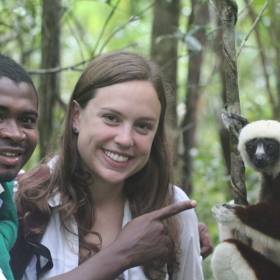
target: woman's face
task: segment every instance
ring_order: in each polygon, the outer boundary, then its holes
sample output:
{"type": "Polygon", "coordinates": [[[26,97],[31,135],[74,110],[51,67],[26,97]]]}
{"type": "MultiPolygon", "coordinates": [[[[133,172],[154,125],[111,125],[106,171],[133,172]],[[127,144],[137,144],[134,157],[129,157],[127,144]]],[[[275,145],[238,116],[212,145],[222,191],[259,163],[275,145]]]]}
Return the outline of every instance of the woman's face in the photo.
{"type": "Polygon", "coordinates": [[[156,91],[151,83],[147,81],[129,81],[98,89],[94,98],[90,100],[85,109],[81,109],[79,105],[74,101],[73,127],[77,126],[78,140],[77,144],[79,153],[83,161],[85,169],[91,173],[93,179],[97,182],[102,182],[112,184],[119,184],[129,177],[142,169],[149,159],[151,148],[157,129],[159,121],[161,109],[161,105],[156,91]]]}

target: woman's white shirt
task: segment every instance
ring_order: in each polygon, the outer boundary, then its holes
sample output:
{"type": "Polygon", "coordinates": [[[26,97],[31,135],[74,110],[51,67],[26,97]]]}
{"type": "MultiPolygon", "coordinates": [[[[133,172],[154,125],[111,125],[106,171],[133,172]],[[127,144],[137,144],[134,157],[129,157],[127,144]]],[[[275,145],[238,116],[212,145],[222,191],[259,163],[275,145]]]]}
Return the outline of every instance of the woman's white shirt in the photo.
{"type": "MultiPolygon", "coordinates": [[[[41,244],[47,247],[51,252],[53,264],[53,268],[49,271],[40,276],[40,280],[47,279],[54,276],[65,273],[72,270],[78,266],[79,260],[79,243],[78,236],[70,233],[62,228],[58,212],[54,211],[51,217],[50,221],[42,238],[41,244]]],[[[173,280],[203,280],[203,277],[200,252],[199,238],[197,217],[193,209],[184,211],[177,215],[179,220],[182,231],[181,236],[181,247],[182,253],[180,256],[180,269],[177,273],[173,275],[173,280]]],[[[125,280],[143,280],[147,279],[142,270],[141,267],[134,267],[123,272],[125,280]]],[[[26,270],[22,280],[32,280],[36,279],[36,264],[37,258],[34,256],[31,261],[26,270]]],[[[179,188],[175,186],[175,201],[177,202],[184,201],[189,199],[185,193],[179,188]]],[[[131,213],[128,202],[126,202],[124,207],[123,228],[131,219],[131,213]]],[[[49,205],[54,208],[60,205],[60,196],[57,195],[49,199],[49,205]]],[[[76,221],[75,223],[74,219],[70,222],[73,232],[77,233],[78,231],[76,221]]],[[[42,257],[40,259],[42,268],[44,266],[47,260],[42,257]]],[[[167,275],[165,279],[169,279],[167,275]]]]}

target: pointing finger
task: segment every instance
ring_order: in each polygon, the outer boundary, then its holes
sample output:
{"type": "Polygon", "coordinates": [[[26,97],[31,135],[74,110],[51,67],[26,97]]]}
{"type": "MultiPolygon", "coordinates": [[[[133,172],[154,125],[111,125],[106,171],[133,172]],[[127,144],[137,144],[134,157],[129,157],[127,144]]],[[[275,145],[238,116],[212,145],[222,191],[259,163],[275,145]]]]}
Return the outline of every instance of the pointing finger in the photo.
{"type": "Polygon", "coordinates": [[[154,219],[158,219],[162,221],[163,220],[175,215],[183,211],[196,207],[197,203],[195,200],[189,200],[187,201],[179,202],[165,207],[161,209],[155,211],[150,214],[152,214],[154,219]]]}

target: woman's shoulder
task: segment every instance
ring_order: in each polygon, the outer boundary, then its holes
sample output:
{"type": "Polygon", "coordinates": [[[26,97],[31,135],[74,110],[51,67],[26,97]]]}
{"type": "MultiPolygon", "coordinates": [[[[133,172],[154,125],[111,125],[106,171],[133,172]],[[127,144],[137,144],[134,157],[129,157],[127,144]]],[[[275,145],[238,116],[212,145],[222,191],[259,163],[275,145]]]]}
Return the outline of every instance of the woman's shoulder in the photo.
{"type": "Polygon", "coordinates": [[[172,186],[174,190],[174,198],[175,202],[186,201],[184,200],[189,200],[189,198],[185,192],[179,187],[175,185],[172,186]]]}
{"type": "MultiPolygon", "coordinates": [[[[183,211],[177,215],[182,218],[178,219],[181,220],[182,220],[181,223],[191,225],[189,224],[197,223],[197,217],[194,209],[188,209],[190,210],[183,211]]],[[[183,201],[190,200],[190,199],[184,191],[179,187],[175,185],[173,186],[174,192],[174,203],[183,201]]]]}

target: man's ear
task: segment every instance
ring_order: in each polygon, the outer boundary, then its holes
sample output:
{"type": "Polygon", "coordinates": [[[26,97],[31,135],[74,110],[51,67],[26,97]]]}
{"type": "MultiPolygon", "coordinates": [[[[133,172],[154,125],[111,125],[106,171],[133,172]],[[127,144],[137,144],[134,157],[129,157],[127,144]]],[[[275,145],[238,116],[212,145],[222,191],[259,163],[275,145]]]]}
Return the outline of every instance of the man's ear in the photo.
{"type": "Polygon", "coordinates": [[[79,131],[80,119],[80,115],[81,109],[80,111],[80,106],[76,100],[73,100],[72,107],[72,123],[73,129],[76,133],[77,132],[79,131]]]}

